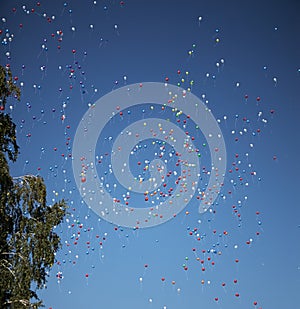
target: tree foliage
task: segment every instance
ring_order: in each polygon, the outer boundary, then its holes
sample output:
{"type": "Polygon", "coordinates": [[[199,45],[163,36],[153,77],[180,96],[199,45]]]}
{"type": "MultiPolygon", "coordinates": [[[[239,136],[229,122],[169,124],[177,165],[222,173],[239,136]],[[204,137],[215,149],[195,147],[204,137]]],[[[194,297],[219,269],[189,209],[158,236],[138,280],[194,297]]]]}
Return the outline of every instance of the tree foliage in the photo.
{"type": "Polygon", "coordinates": [[[15,177],[10,176],[9,162],[16,162],[19,151],[16,139],[16,128],[9,114],[5,113],[6,102],[11,96],[20,99],[20,90],[15,84],[9,67],[0,67],[0,308],[9,309],[40,308],[42,303],[37,294],[38,290],[44,288],[47,280],[47,274],[55,261],[55,254],[60,246],[60,237],[54,232],[55,227],[61,223],[65,215],[67,206],[64,200],[58,202],[53,205],[47,205],[46,192],[46,187],[42,177],[30,175],[15,177]]]}

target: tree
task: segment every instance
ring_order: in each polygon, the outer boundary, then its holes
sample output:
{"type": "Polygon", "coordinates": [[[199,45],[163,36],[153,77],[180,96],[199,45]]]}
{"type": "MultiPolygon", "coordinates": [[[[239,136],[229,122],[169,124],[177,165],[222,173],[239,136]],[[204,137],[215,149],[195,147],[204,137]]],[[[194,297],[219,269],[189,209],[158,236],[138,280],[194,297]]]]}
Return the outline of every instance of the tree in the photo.
{"type": "Polygon", "coordinates": [[[47,280],[48,273],[55,261],[55,254],[60,247],[60,237],[54,232],[55,227],[61,223],[66,213],[67,206],[64,199],[49,206],[46,199],[46,187],[42,177],[30,175],[15,177],[10,176],[9,162],[13,163],[17,160],[19,149],[16,139],[16,127],[9,114],[5,113],[6,101],[11,97],[20,100],[20,90],[14,82],[9,66],[4,67],[0,66],[0,308],[7,309],[39,308],[43,305],[36,292],[44,288],[47,280]]]}

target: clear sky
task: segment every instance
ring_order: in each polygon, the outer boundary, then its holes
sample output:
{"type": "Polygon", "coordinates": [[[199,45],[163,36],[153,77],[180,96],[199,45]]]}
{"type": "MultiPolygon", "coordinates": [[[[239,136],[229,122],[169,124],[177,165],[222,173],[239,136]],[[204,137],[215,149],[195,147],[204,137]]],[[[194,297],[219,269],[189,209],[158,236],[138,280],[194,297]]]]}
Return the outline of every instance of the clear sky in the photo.
{"type": "Polygon", "coordinates": [[[28,1],[2,0],[0,4],[0,64],[9,64],[22,93],[21,102],[11,100],[7,108],[16,123],[20,155],[18,161],[10,167],[13,175],[40,174],[47,184],[49,204],[64,197],[70,206],[65,222],[57,228],[63,244],[51,271],[46,289],[40,293],[47,308],[136,309],[233,308],[298,308],[300,301],[300,214],[298,196],[300,166],[298,156],[300,145],[299,130],[300,74],[299,1],[202,1],[136,0],[114,1],[28,1]],[[126,207],[140,213],[140,221],[156,222],[149,228],[125,227],[126,207]],[[198,213],[200,201],[216,190],[220,191],[206,213],[198,213]],[[225,172],[218,174],[223,165],[217,165],[215,155],[226,161],[225,172]],[[210,140],[217,136],[220,131],[226,148],[210,140]],[[147,88],[148,83],[162,83],[159,89],[147,88]],[[107,213],[114,212],[110,205],[115,205],[119,212],[110,218],[107,213]],[[155,170],[157,178],[151,175],[151,165],[155,170]],[[165,223],[164,217],[176,213],[165,223]],[[160,90],[165,93],[160,102],[160,90]]]}

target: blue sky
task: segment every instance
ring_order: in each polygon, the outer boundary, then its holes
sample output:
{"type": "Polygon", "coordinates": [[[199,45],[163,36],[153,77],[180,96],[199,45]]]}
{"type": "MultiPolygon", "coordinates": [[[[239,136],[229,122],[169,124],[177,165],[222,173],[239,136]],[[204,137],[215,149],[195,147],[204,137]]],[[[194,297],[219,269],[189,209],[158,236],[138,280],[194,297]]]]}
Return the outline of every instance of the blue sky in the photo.
{"type": "MultiPolygon", "coordinates": [[[[64,197],[70,205],[69,216],[56,230],[60,234],[63,246],[57,254],[57,262],[51,270],[46,290],[39,292],[47,308],[166,308],[171,309],[194,308],[297,308],[299,303],[300,273],[300,248],[299,244],[300,216],[298,193],[300,167],[298,156],[300,145],[298,120],[300,95],[299,88],[300,73],[299,52],[300,48],[298,12],[300,8],[297,1],[184,1],[40,1],[3,1],[0,5],[1,65],[9,64],[22,92],[21,102],[11,100],[7,109],[16,123],[20,153],[18,161],[10,167],[13,175],[40,174],[47,184],[49,204],[64,197]],[[127,228],[110,223],[91,210],[81,196],[83,188],[89,189],[89,179],[78,188],[72,166],[74,141],[77,127],[85,113],[101,107],[99,99],[115,90],[138,83],[155,82],[165,83],[167,77],[167,83],[180,87],[201,99],[217,120],[226,144],[227,167],[221,192],[208,212],[198,214],[199,201],[196,194],[183,210],[168,222],[146,229],[127,228]]],[[[197,130],[186,114],[178,115],[170,108],[163,111],[151,102],[141,102],[140,106],[127,108],[121,118],[117,102],[104,108],[115,114],[111,119],[92,119],[92,125],[99,121],[107,126],[97,142],[96,172],[112,190],[111,195],[122,200],[129,188],[122,188],[110,171],[112,143],[110,137],[116,138],[134,122],[151,117],[168,121],[195,138],[195,147],[201,152],[199,190],[207,188],[212,160],[203,134],[197,130]]],[[[150,178],[145,160],[153,160],[163,153],[169,175],[165,190],[176,187],[176,173],[180,173],[172,147],[154,139],[141,140],[130,157],[130,167],[135,178],[150,178]]],[[[130,207],[147,207],[168,197],[154,194],[146,202],[144,194],[132,193],[128,201],[130,207]]]]}

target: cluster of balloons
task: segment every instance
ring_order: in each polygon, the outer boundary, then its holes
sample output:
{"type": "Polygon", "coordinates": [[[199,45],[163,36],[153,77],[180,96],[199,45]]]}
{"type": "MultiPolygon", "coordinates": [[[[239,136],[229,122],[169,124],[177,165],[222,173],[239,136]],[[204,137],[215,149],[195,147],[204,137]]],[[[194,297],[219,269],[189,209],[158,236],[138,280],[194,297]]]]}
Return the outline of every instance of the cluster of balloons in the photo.
{"type": "MultiPolygon", "coordinates": [[[[104,261],[107,247],[116,245],[112,239],[118,238],[117,245],[125,251],[143,227],[152,226],[171,220],[179,220],[184,227],[182,235],[190,245],[189,252],[177,252],[183,260],[170,266],[183,272],[187,277],[191,272],[199,274],[198,284],[203,289],[214,285],[217,295],[211,301],[220,303],[226,298],[242,298],[243,294],[239,289],[241,282],[237,268],[242,262],[237,252],[254,246],[262,232],[263,218],[261,212],[255,209],[254,230],[237,242],[236,235],[248,222],[244,209],[250,201],[250,188],[255,187],[262,179],[256,165],[254,152],[276,113],[265,99],[263,94],[239,93],[236,98],[245,105],[245,111],[230,113],[216,117],[214,124],[217,130],[204,126],[205,121],[214,119],[210,108],[209,91],[205,94],[197,88],[201,83],[214,85],[216,79],[224,73],[227,62],[223,56],[213,60],[211,68],[200,77],[185,63],[159,80],[160,88],[164,101],[154,100],[137,101],[147,98],[152,86],[147,83],[129,84],[129,74],[117,72],[118,77],[109,86],[118,93],[122,93],[122,100],[114,100],[104,107],[98,101],[101,90],[95,77],[90,77],[89,59],[93,57],[93,49],[107,45],[110,41],[101,36],[90,46],[83,48],[77,43],[81,31],[95,36],[99,28],[97,23],[88,21],[83,25],[76,17],[76,5],[67,1],[53,13],[39,2],[32,6],[25,5],[11,8],[6,17],[2,17],[0,29],[1,53],[8,67],[12,67],[15,83],[22,88],[22,102],[9,101],[9,111],[17,123],[18,135],[21,147],[21,166],[17,166],[21,172],[43,175],[49,189],[48,194],[49,203],[65,197],[70,206],[70,211],[61,229],[63,247],[57,258],[55,269],[56,280],[60,285],[65,278],[71,276],[70,265],[77,267],[83,256],[87,262],[81,278],[86,281],[92,276],[100,261],[104,261]],[[46,33],[32,41],[30,53],[37,55],[33,64],[27,56],[19,63],[17,51],[12,47],[24,36],[30,36],[31,27],[36,22],[46,33]],[[218,281],[212,279],[215,269],[219,269],[225,265],[232,269],[232,278],[218,281]],[[218,213],[222,211],[227,206],[230,223],[228,229],[218,222],[218,213]],[[75,148],[77,125],[80,132],[81,147],[75,148]],[[88,207],[93,209],[99,216],[95,223],[88,207]],[[199,205],[205,205],[201,212],[207,212],[202,217],[199,213],[199,205]],[[224,153],[223,138],[229,151],[224,153]],[[229,262],[224,253],[231,252],[229,262]],[[74,161],[78,165],[73,175],[74,161]],[[104,121],[97,117],[106,114],[104,121]],[[124,217],[133,219],[124,223],[124,217]],[[109,226],[104,220],[114,223],[109,226]]],[[[161,268],[155,275],[155,282],[176,287],[175,294],[182,294],[184,281],[167,275],[161,268]]],[[[127,7],[124,1],[104,5],[93,0],[91,11],[97,8],[106,15],[113,9],[123,10],[127,7]]],[[[144,285],[151,278],[152,266],[150,261],[142,264],[143,273],[136,271],[137,282],[144,285]]],[[[212,34],[212,45],[217,48],[223,40],[221,31],[218,27],[212,34]]],[[[189,64],[198,56],[197,44],[193,43],[187,50],[189,64]]],[[[118,20],[110,20],[113,35],[120,36],[122,27],[118,20]]],[[[243,88],[243,81],[234,81],[231,88],[243,88]]],[[[201,29],[206,18],[199,16],[196,21],[201,29]]],[[[278,77],[272,76],[273,85],[277,86],[278,77]]],[[[256,299],[252,304],[257,308],[260,304],[256,299]]],[[[155,297],[148,297],[148,303],[155,301],[155,297]]],[[[277,156],[273,155],[272,159],[276,162],[277,156]]]]}

